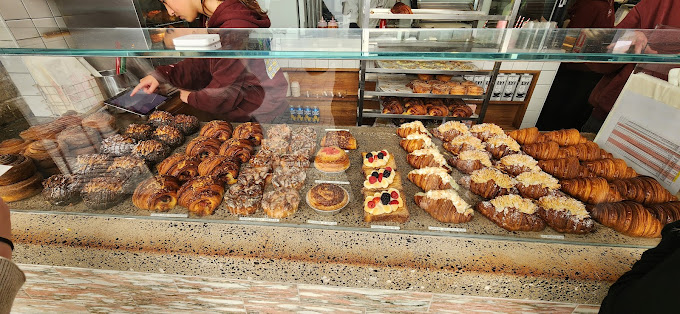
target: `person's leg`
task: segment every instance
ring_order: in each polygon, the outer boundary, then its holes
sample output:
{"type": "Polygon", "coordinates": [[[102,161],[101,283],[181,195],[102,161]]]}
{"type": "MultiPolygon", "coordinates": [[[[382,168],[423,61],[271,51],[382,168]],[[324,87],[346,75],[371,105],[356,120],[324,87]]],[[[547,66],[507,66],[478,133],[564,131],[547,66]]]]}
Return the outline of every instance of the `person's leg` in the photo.
{"type": "Polygon", "coordinates": [[[604,122],[596,118],[592,115],[591,115],[582,127],[580,132],[597,133],[598,133],[604,122]]]}

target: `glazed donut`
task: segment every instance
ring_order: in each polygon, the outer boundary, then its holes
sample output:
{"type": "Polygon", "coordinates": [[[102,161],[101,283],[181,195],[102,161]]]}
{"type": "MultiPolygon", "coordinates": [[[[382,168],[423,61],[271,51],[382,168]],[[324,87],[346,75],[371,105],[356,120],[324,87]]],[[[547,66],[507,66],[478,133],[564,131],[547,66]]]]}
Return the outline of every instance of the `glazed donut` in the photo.
{"type": "Polygon", "coordinates": [[[213,120],[202,127],[199,134],[201,136],[215,138],[223,142],[231,138],[233,131],[233,127],[230,122],[219,120],[213,120]]]}
{"type": "Polygon", "coordinates": [[[7,154],[5,155],[0,155],[0,165],[10,166],[11,168],[6,172],[0,176],[0,186],[5,186],[13,184],[27,179],[34,175],[36,171],[36,169],[31,159],[21,155],[11,154],[7,154]]]}
{"type": "Polygon", "coordinates": [[[9,139],[0,142],[0,154],[22,154],[26,147],[32,142],[23,139],[17,138],[9,139]]]}
{"type": "Polygon", "coordinates": [[[175,207],[177,203],[177,192],[180,186],[176,178],[169,176],[161,175],[149,178],[141,183],[139,185],[135,190],[132,197],[132,201],[135,206],[141,209],[156,211],[167,211],[175,207]]]}

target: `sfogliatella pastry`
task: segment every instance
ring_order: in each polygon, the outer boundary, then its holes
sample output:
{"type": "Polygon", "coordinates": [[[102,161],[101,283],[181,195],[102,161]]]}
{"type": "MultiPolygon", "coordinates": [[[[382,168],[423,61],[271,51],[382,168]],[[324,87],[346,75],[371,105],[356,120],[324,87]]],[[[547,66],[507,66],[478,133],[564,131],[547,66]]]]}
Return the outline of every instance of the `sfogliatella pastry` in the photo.
{"type": "Polygon", "coordinates": [[[623,202],[605,203],[599,204],[593,207],[590,212],[593,218],[600,223],[617,231],[626,235],[636,237],[646,237],[650,238],[659,237],[662,229],[663,225],[652,213],[644,208],[641,204],[630,201],[621,201],[623,202]]]}
{"type": "Polygon", "coordinates": [[[10,167],[7,171],[0,175],[0,186],[4,186],[13,184],[27,179],[34,175],[37,170],[31,159],[22,155],[12,154],[0,155],[0,165],[10,167]]]}
{"type": "Polygon", "coordinates": [[[396,163],[393,155],[386,150],[382,150],[380,151],[374,151],[366,153],[364,151],[362,154],[362,170],[370,169],[374,169],[384,167],[389,167],[396,170],[396,163]]]}
{"type": "Polygon", "coordinates": [[[457,156],[453,156],[449,159],[449,163],[457,169],[462,172],[468,174],[472,173],[473,171],[492,166],[489,154],[485,151],[481,150],[467,150],[462,152],[457,156]]]}
{"type": "Polygon", "coordinates": [[[539,161],[538,164],[541,169],[546,172],[552,175],[561,180],[568,179],[583,178],[588,177],[592,177],[592,175],[588,169],[584,167],[582,167],[577,157],[567,157],[565,158],[539,161]]]}
{"type": "Polygon", "coordinates": [[[291,188],[297,190],[301,189],[304,184],[306,177],[306,172],[304,168],[286,167],[288,168],[279,167],[274,169],[271,182],[273,186],[277,189],[286,188],[291,188]]]}
{"type": "Polygon", "coordinates": [[[180,182],[185,182],[199,175],[198,167],[201,162],[198,158],[185,155],[186,154],[175,154],[170,156],[161,162],[156,166],[159,175],[165,175],[175,177],[180,182]]]}
{"type": "Polygon", "coordinates": [[[442,154],[436,149],[422,149],[413,152],[407,155],[407,162],[412,166],[419,169],[427,167],[441,167],[450,172],[448,165],[442,154]]]}
{"type": "Polygon", "coordinates": [[[132,156],[136,157],[141,158],[150,163],[156,163],[161,161],[169,155],[171,151],[170,147],[158,141],[154,140],[148,140],[139,142],[134,148],[133,147],[132,156]]]}
{"type": "Polygon", "coordinates": [[[364,171],[365,179],[363,186],[363,191],[370,190],[383,190],[389,188],[393,188],[398,190],[402,190],[401,179],[398,173],[388,166],[384,168],[372,169],[367,169],[364,171]]]}
{"type": "Polygon", "coordinates": [[[199,122],[197,117],[189,115],[179,114],[174,117],[174,123],[177,128],[182,131],[184,135],[189,135],[194,133],[198,130],[199,126],[199,122]]]}
{"type": "Polygon", "coordinates": [[[230,186],[224,197],[225,208],[232,214],[245,216],[254,214],[259,209],[263,194],[263,186],[256,184],[250,184],[246,182],[238,182],[235,184],[230,186]]]}
{"type": "Polygon", "coordinates": [[[459,155],[462,151],[471,150],[484,150],[485,148],[480,139],[469,134],[466,134],[455,137],[449,141],[443,143],[443,148],[455,155],[459,155]]]}
{"type": "Polygon", "coordinates": [[[9,139],[0,142],[0,154],[22,154],[26,147],[32,142],[23,139],[17,138],[9,139]]]}
{"type": "Polygon", "coordinates": [[[633,169],[627,166],[626,162],[624,160],[616,158],[608,158],[592,161],[583,162],[582,165],[595,175],[603,177],[608,180],[624,179],[628,179],[633,178],[638,176],[637,172],[633,169]]]}
{"type": "Polygon", "coordinates": [[[175,147],[181,145],[184,141],[184,136],[182,132],[177,128],[171,125],[161,125],[153,132],[152,138],[170,147],[175,147]]]}
{"type": "Polygon", "coordinates": [[[178,201],[177,197],[177,193],[180,187],[179,183],[176,178],[170,176],[158,175],[147,179],[138,185],[133,194],[132,201],[135,206],[140,209],[164,212],[172,209],[176,206],[178,201]]]}
{"type": "Polygon", "coordinates": [[[124,182],[124,191],[127,195],[132,193],[139,182],[151,176],[151,173],[145,161],[139,158],[131,156],[122,156],[114,158],[107,171],[111,175],[121,178],[124,182]]]}
{"type": "Polygon", "coordinates": [[[148,122],[152,125],[156,127],[159,127],[165,125],[169,125],[174,124],[174,118],[172,114],[168,112],[160,110],[156,110],[150,114],[148,118],[148,122]]]}
{"type": "Polygon", "coordinates": [[[458,189],[458,186],[449,173],[444,169],[440,167],[424,167],[426,168],[414,169],[408,173],[408,179],[416,185],[425,191],[436,190],[458,189]]]}
{"type": "Polygon", "coordinates": [[[121,201],[124,195],[123,187],[124,183],[120,178],[112,176],[105,176],[92,179],[87,183],[83,187],[80,194],[85,204],[90,208],[99,210],[113,207],[121,201]]]}
{"type": "Polygon", "coordinates": [[[136,144],[135,140],[129,137],[118,134],[115,134],[103,140],[100,147],[101,153],[116,156],[123,156],[131,154],[133,149],[136,144]]]}
{"type": "Polygon", "coordinates": [[[214,120],[209,122],[200,129],[199,135],[204,137],[215,138],[222,142],[223,142],[231,138],[234,130],[233,126],[229,122],[220,120],[214,120]]]}
{"type": "Polygon", "coordinates": [[[207,176],[200,176],[192,179],[183,184],[178,191],[178,204],[186,208],[191,212],[199,216],[212,215],[221,202],[224,192],[224,188],[220,181],[215,178],[207,176]]]}
{"type": "Polygon", "coordinates": [[[539,131],[535,126],[530,128],[520,129],[509,132],[508,135],[514,139],[519,143],[523,145],[531,144],[539,142],[544,141],[543,135],[539,131]]]}
{"type": "Polygon", "coordinates": [[[293,214],[297,211],[300,201],[300,196],[296,189],[288,188],[282,188],[284,189],[279,189],[265,193],[262,199],[262,207],[265,213],[271,218],[284,218],[293,214]]]}
{"type": "Polygon", "coordinates": [[[357,141],[355,137],[348,131],[342,130],[340,131],[328,131],[324,136],[321,141],[321,146],[327,147],[336,146],[341,148],[350,150],[357,149],[357,141]]]}
{"type": "Polygon", "coordinates": [[[518,195],[503,195],[489,201],[481,202],[476,205],[476,210],[500,227],[509,231],[540,231],[544,229],[547,224],[537,215],[538,206],[528,199],[523,198],[518,195]]]}
{"type": "Polygon", "coordinates": [[[680,220],[680,202],[676,201],[671,201],[673,202],[668,202],[656,204],[653,204],[646,206],[647,210],[648,210],[658,218],[660,222],[664,225],[671,223],[675,221],[680,220]]]}
{"type": "Polygon", "coordinates": [[[338,147],[322,147],[317,153],[314,160],[314,165],[317,170],[327,172],[340,172],[348,169],[350,165],[349,157],[346,152],[338,147]]]}
{"type": "Polygon", "coordinates": [[[247,139],[251,141],[255,146],[259,146],[263,138],[263,131],[261,125],[258,123],[251,122],[247,122],[239,125],[235,128],[232,137],[240,139],[247,139]]]}
{"type": "Polygon", "coordinates": [[[52,205],[63,206],[74,204],[80,201],[80,191],[85,183],[78,175],[68,175],[58,174],[49,177],[49,178],[42,182],[43,187],[42,194],[45,199],[52,205]]]}
{"type": "Polygon", "coordinates": [[[619,192],[624,199],[633,201],[647,205],[650,204],[655,204],[673,201],[678,201],[677,197],[672,194],[662,186],[658,181],[653,178],[645,176],[640,176],[640,177],[616,180],[612,182],[612,186],[619,192]]]}
{"type": "Polygon", "coordinates": [[[552,141],[557,142],[561,146],[573,145],[587,142],[587,139],[583,137],[577,129],[564,129],[548,132],[543,135],[547,141],[552,141]]]}
{"type": "Polygon", "coordinates": [[[580,178],[560,181],[561,186],[563,191],[572,196],[586,203],[592,204],[609,203],[622,201],[623,198],[615,186],[609,184],[606,179],[599,177],[594,177],[592,178],[580,178]]]}
{"type": "Polygon", "coordinates": [[[345,206],[349,201],[349,194],[341,187],[339,185],[327,183],[321,183],[313,187],[307,192],[306,196],[308,204],[315,209],[326,212],[330,212],[338,210],[345,206]]]}
{"type": "Polygon", "coordinates": [[[421,121],[416,120],[416,121],[411,122],[402,124],[400,126],[397,130],[397,135],[401,137],[401,138],[405,138],[409,135],[414,134],[419,134],[430,135],[430,133],[425,127],[421,121]]]}
{"type": "Polygon", "coordinates": [[[281,139],[287,141],[289,141],[291,137],[291,133],[292,131],[288,125],[284,124],[278,124],[276,125],[272,125],[267,131],[267,138],[272,139],[281,139]]]}
{"type": "Polygon", "coordinates": [[[475,194],[487,199],[495,198],[499,196],[516,193],[516,187],[517,181],[511,177],[494,168],[488,167],[471,172],[470,176],[465,176],[460,179],[461,185],[465,187],[475,194]]]}
{"type": "Polygon", "coordinates": [[[538,201],[538,214],[551,228],[559,232],[574,234],[585,234],[594,231],[594,221],[592,220],[583,203],[570,197],[560,196],[555,196],[554,195],[541,197],[538,201]]]}
{"type": "Polygon", "coordinates": [[[469,128],[470,133],[474,136],[478,137],[480,140],[485,141],[492,137],[499,136],[504,136],[505,134],[502,128],[496,124],[490,123],[483,123],[481,124],[476,124],[469,128]]]}
{"type": "Polygon", "coordinates": [[[488,139],[485,143],[487,152],[491,153],[493,158],[500,159],[507,155],[516,154],[520,152],[520,146],[515,140],[508,136],[496,136],[488,139]]]}
{"type": "Polygon", "coordinates": [[[400,191],[393,189],[385,189],[387,190],[373,191],[364,191],[364,222],[384,221],[402,223],[407,222],[410,216],[405,202],[400,191]]]}
{"type": "Polygon", "coordinates": [[[501,158],[497,166],[500,169],[504,171],[510,175],[515,177],[524,172],[534,172],[542,170],[538,166],[538,162],[529,155],[519,154],[513,154],[501,158]]]}
{"type": "Polygon", "coordinates": [[[211,176],[216,178],[225,184],[232,184],[236,183],[239,173],[240,166],[228,157],[216,155],[217,156],[211,156],[203,159],[198,166],[198,175],[203,176],[211,176]]]}
{"type": "Polygon", "coordinates": [[[414,197],[416,204],[438,221],[446,223],[462,223],[470,221],[473,217],[473,209],[453,190],[431,190],[424,193],[422,192],[416,193],[414,197]]]}
{"type": "Polygon", "coordinates": [[[85,155],[81,155],[77,157],[74,166],[72,167],[75,174],[80,175],[87,180],[98,177],[106,176],[107,170],[113,160],[111,156],[103,154],[89,154],[85,155]]]}
{"type": "Polygon", "coordinates": [[[109,134],[116,131],[116,120],[114,116],[104,111],[99,111],[88,116],[81,120],[81,124],[82,126],[91,128],[97,130],[100,134],[104,135],[109,134]]]}
{"type": "Polygon", "coordinates": [[[469,128],[464,124],[460,122],[456,121],[449,121],[432,130],[432,134],[437,138],[441,139],[443,141],[449,141],[457,136],[467,134],[469,133],[469,128]]]}
{"type": "Polygon", "coordinates": [[[410,153],[416,150],[435,147],[432,140],[429,136],[425,134],[415,133],[416,134],[411,134],[404,138],[400,140],[400,146],[409,153],[410,153]]]}
{"type": "Polygon", "coordinates": [[[537,171],[535,172],[526,172],[519,174],[515,179],[519,182],[516,186],[520,195],[526,198],[537,199],[549,195],[554,194],[560,187],[559,181],[550,175],[542,171],[537,171]]]}
{"type": "Polygon", "coordinates": [[[222,144],[218,139],[199,136],[190,141],[187,145],[185,152],[188,156],[195,157],[202,160],[210,156],[214,156],[219,154],[220,148],[222,144]]]}
{"type": "Polygon", "coordinates": [[[154,129],[152,126],[144,124],[131,124],[124,130],[123,135],[124,135],[134,139],[137,141],[143,141],[151,139],[154,129]]]}

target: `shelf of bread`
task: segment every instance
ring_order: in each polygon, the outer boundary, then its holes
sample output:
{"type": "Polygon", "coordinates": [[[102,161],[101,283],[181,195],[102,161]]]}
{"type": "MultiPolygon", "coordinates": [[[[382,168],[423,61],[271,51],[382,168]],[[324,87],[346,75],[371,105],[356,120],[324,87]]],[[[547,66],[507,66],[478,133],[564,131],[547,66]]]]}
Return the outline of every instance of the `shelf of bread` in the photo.
{"type": "Polygon", "coordinates": [[[384,118],[401,119],[434,120],[453,121],[474,120],[480,117],[476,114],[466,117],[443,116],[421,115],[402,114],[398,114],[382,113],[381,111],[374,109],[365,109],[363,112],[363,117],[368,118],[384,118]]]}
{"type": "MultiPolygon", "coordinates": [[[[496,225],[496,213],[517,207],[513,215],[523,218],[556,207],[560,212],[546,214],[563,218],[559,206],[565,206],[574,217],[586,217],[581,205],[573,200],[545,198],[528,201],[524,197],[558,196],[554,181],[543,175],[523,174],[520,164],[538,172],[545,161],[531,162],[500,128],[485,124],[470,127],[465,134],[456,133],[461,123],[449,122],[429,131],[418,121],[400,127],[348,127],[340,130],[317,126],[234,124],[222,121],[199,124],[195,117],[157,112],[148,121],[126,124],[102,111],[89,117],[66,116],[46,124],[34,126],[22,133],[20,138],[5,140],[0,144],[1,162],[18,170],[0,176],[0,195],[8,200],[13,210],[46,211],[122,216],[156,216],[160,219],[201,219],[225,223],[259,223],[264,225],[318,227],[321,220],[323,227],[381,232],[380,225],[406,233],[481,238],[489,237],[522,240],[645,247],[655,245],[658,239],[637,236],[657,236],[654,230],[631,237],[600,224],[601,215],[594,212],[638,211],[642,209],[618,208],[616,203],[586,207],[594,219],[593,224],[565,224],[539,229],[541,221],[558,218],[533,218],[537,224],[528,228],[496,225]],[[480,178],[495,178],[498,187],[481,182],[480,178]],[[505,194],[520,195],[497,199],[505,194]]],[[[639,207],[666,210],[668,203],[652,204],[632,188],[650,183],[638,177],[611,182],[612,189],[625,190],[619,197],[640,201],[639,207]]],[[[566,193],[587,200],[619,200],[614,198],[582,195],[589,184],[563,181],[557,182],[566,193]]],[[[564,173],[607,173],[598,166],[584,163],[578,171],[568,168],[564,173]]],[[[523,144],[528,136],[511,134],[523,144]]],[[[574,149],[564,146],[564,155],[574,149]]],[[[544,168],[556,178],[559,173],[544,168]]]]}
{"type": "Polygon", "coordinates": [[[471,81],[465,80],[461,77],[457,77],[446,75],[418,74],[417,76],[405,75],[389,75],[383,74],[378,76],[376,87],[376,91],[366,91],[364,95],[371,96],[384,96],[407,97],[432,98],[453,98],[476,99],[485,99],[484,89],[471,81]]]}
{"type": "Polygon", "coordinates": [[[376,60],[374,65],[366,68],[366,73],[380,73],[403,74],[420,74],[443,75],[488,75],[491,71],[480,71],[477,66],[471,62],[459,61],[424,61],[402,60],[376,60]]]}

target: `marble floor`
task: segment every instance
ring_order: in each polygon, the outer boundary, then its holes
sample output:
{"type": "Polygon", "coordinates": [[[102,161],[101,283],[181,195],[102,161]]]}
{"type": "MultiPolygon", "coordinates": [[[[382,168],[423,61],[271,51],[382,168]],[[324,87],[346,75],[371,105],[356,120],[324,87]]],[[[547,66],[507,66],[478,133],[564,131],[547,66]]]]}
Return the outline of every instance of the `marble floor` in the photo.
{"type": "Polygon", "coordinates": [[[21,268],[27,276],[27,281],[15,300],[12,313],[77,313],[180,312],[184,313],[229,312],[268,313],[373,313],[396,312],[472,313],[597,313],[599,306],[576,304],[425,293],[421,292],[348,288],[302,284],[263,282],[243,280],[104,270],[21,264],[21,268]]]}

